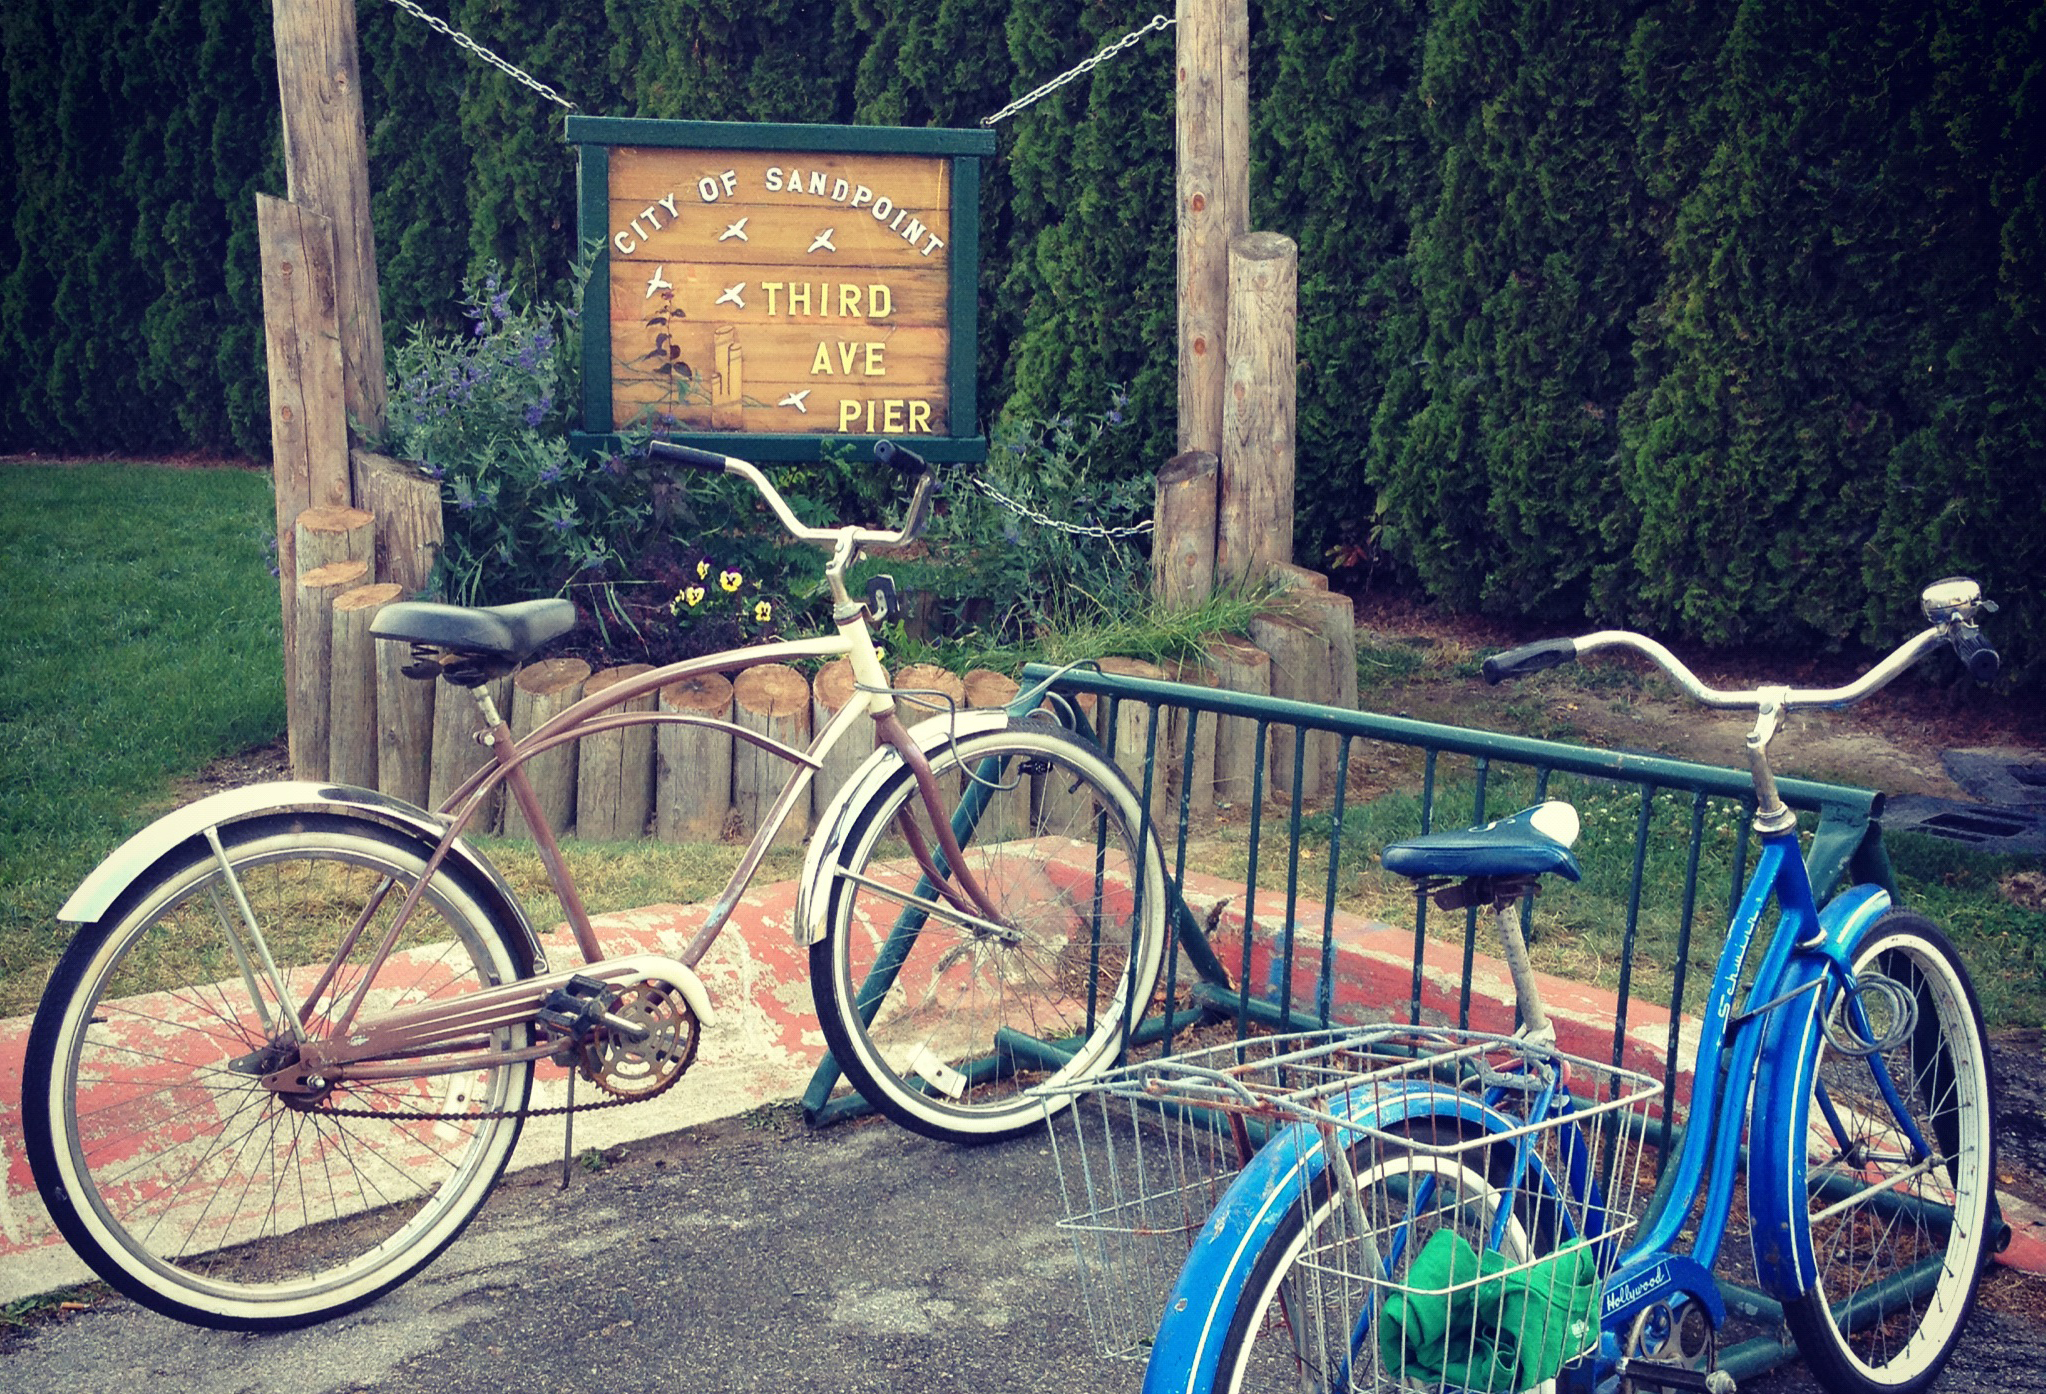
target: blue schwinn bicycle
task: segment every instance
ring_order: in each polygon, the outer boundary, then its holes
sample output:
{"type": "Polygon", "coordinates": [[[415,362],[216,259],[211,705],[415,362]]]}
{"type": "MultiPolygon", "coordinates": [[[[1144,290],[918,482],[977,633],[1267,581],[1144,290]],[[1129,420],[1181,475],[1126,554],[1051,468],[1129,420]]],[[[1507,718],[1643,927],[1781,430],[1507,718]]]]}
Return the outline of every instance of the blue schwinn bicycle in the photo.
{"type": "Polygon", "coordinates": [[[1923,593],[1927,628],[1853,683],[1836,689],[1712,690],[1654,640],[1620,630],[1528,645],[1486,662],[1494,683],[1612,647],[1644,653],[1703,705],[1758,713],[1748,740],[1761,851],[1731,923],[1705,1009],[1683,1138],[1653,1206],[1648,1138],[1661,1128],[1657,1082],[1557,1052],[1521,932],[1522,904],[1547,874],[1577,880],[1575,810],[1557,801],[1484,826],[1389,844],[1383,864],[1447,906],[1491,906],[1519,1000],[1521,1029],[1512,1036],[1398,1025],[1246,1041],[1139,1065],[1095,1082],[1069,1120],[1059,1167],[1082,1256],[1125,1258],[1175,1233],[1191,1245],[1147,1353],[1146,1393],[1264,1390],[1733,1390],[1714,1356],[1728,1307],[1713,1275],[1742,1189],[1758,1277],[1821,1383],[1836,1391],[1920,1391],[1945,1364],[1971,1311],[1986,1254],[2002,1233],[1995,1209],[1991,1070],[1980,1013],[1964,964],[1942,932],[1871,884],[1844,889],[1820,909],[1766,753],[1786,712],[1859,702],[1938,647],[1951,644],[1979,680],[1997,664],[1975,623],[1989,605],[1973,581],[1953,578],[1923,593]],[[1088,1127],[1101,1139],[1119,1116],[1124,1126],[1107,1149],[1073,1145],[1088,1127]],[[1772,902],[1776,925],[1751,965],[1772,902]]]}

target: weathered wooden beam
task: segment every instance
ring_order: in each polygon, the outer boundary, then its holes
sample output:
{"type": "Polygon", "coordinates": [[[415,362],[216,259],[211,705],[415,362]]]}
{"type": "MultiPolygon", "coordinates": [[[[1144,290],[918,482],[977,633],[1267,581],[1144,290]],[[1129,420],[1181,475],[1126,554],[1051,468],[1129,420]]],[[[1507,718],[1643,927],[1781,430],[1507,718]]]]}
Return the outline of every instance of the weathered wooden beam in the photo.
{"type": "Polygon", "coordinates": [[[440,485],[412,465],[360,448],[351,452],[355,505],[376,517],[375,569],[379,580],[401,585],[411,597],[427,591],[444,536],[440,485]]]}
{"type": "MultiPolygon", "coordinates": [[[[556,658],[526,665],[513,677],[511,726],[515,739],[521,740],[578,701],[591,671],[588,663],[576,658],[556,658]]],[[[531,782],[540,812],[552,833],[559,837],[571,827],[576,814],[575,788],[578,765],[576,743],[568,743],[528,759],[522,767],[531,782]]],[[[510,836],[533,838],[533,833],[516,801],[507,799],[503,811],[504,831],[510,836]]]]}
{"type": "Polygon", "coordinates": [[[1177,0],[1175,112],[1178,204],[1179,450],[1222,451],[1224,384],[1229,242],[1248,228],[1248,0],[1177,0]]]}
{"type": "Polygon", "coordinates": [[[329,699],[329,778],[337,783],[374,789],[378,780],[378,739],[376,659],[370,625],[379,609],[400,597],[399,586],[371,583],[346,591],[333,604],[329,699]]]}
{"type": "MultiPolygon", "coordinates": [[[[578,769],[576,791],[576,834],[580,839],[617,841],[639,839],[646,834],[654,802],[654,727],[647,725],[593,734],[578,742],[578,769]]],[[[648,663],[615,666],[594,674],[584,685],[583,696],[593,696],[616,684],[652,671],[648,663]]],[[[654,710],[656,697],[650,693],[613,709],[620,712],[648,712],[654,710]]]]}
{"type": "Polygon", "coordinates": [[[1218,583],[1262,579],[1274,563],[1291,563],[1294,516],[1296,383],[1297,249],[1289,239],[1270,232],[1241,236],[1231,245],[1228,318],[1227,391],[1221,460],[1216,559],[1218,583]]]}
{"type": "Polygon", "coordinates": [[[287,201],[259,194],[256,198],[270,406],[279,576],[287,677],[294,671],[294,600],[300,566],[296,553],[295,521],[306,508],[349,505],[346,422],[334,276],[333,232],[329,220],[287,201]]]}
{"type": "MultiPolygon", "coordinates": [[[[666,842],[719,842],[732,809],[734,738],[727,728],[666,723],[658,728],[657,742],[659,761],[656,795],[655,833],[666,842]]],[[[732,682],[718,673],[692,675],[660,689],[659,710],[718,720],[731,720],[733,709],[732,682]]]]}
{"type": "Polygon", "coordinates": [[[353,0],[276,0],[272,7],[273,38],[277,63],[288,193],[291,203],[332,221],[333,263],[346,412],[368,439],[381,436],[385,418],[385,363],[353,0]]]}
{"type": "Polygon", "coordinates": [[[1156,476],[1152,557],[1153,595],[1167,608],[1187,608],[1206,600],[1214,590],[1219,458],[1209,450],[1191,450],[1175,456],[1156,476]]]}
{"type": "MultiPolygon", "coordinates": [[[[733,682],[735,720],[739,725],[796,750],[807,748],[811,737],[811,694],[809,684],[797,670],[782,664],[764,664],[743,670],[733,682]]],[[[735,742],[732,789],[742,833],[749,836],[758,831],[794,768],[786,761],[747,741],[735,742]]],[[[774,846],[800,845],[806,837],[811,823],[807,800],[795,807],[776,836],[774,846]]]]}

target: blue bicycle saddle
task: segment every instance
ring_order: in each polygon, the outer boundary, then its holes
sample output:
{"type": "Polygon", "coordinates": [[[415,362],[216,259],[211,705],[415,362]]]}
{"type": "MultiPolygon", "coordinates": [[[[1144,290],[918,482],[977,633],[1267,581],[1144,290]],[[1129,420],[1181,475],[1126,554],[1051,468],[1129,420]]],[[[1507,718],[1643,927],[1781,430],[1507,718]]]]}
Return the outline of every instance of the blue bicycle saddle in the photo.
{"type": "Polygon", "coordinates": [[[1424,835],[1387,845],[1381,856],[1386,870],[1412,879],[1528,876],[1554,872],[1573,882],[1581,877],[1580,867],[1570,848],[1581,826],[1575,809],[1565,801],[1552,800],[1480,827],[1424,835]]]}

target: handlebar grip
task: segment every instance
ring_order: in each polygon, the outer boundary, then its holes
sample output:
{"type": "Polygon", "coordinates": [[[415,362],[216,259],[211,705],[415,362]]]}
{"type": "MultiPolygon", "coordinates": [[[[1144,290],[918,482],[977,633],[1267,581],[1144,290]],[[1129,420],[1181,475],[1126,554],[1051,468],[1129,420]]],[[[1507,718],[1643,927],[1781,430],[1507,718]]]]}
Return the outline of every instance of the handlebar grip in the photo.
{"type": "Polygon", "coordinates": [[[648,452],[650,457],[720,474],[725,471],[727,457],[719,453],[662,440],[649,441],[648,452]]]}
{"type": "Polygon", "coordinates": [[[2000,670],[2000,657],[1974,626],[1959,626],[1952,640],[1954,649],[1972,678],[1979,683],[1987,683],[1994,680],[2000,670]]]}
{"type": "Polygon", "coordinates": [[[874,442],[873,451],[875,459],[882,464],[905,471],[928,470],[928,463],[918,454],[890,440],[881,439],[874,442]]]}
{"type": "Polygon", "coordinates": [[[1488,658],[1483,662],[1482,671],[1487,682],[1496,685],[1507,679],[1521,677],[1575,660],[1577,653],[1576,640],[1565,638],[1537,641],[1488,658]]]}

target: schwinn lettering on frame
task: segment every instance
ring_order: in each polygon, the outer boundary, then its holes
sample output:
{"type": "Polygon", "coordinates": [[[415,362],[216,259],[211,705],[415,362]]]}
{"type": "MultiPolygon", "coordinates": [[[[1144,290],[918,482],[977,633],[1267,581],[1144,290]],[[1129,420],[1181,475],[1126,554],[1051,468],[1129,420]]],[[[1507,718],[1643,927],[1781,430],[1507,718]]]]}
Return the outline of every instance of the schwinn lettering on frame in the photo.
{"type": "Polygon", "coordinates": [[[994,150],[987,133],[569,118],[569,137],[582,148],[582,236],[602,243],[603,268],[586,293],[585,434],[599,437],[649,424],[670,438],[761,458],[813,458],[826,438],[905,437],[931,458],[979,459],[973,386],[979,157],[994,150]]]}

